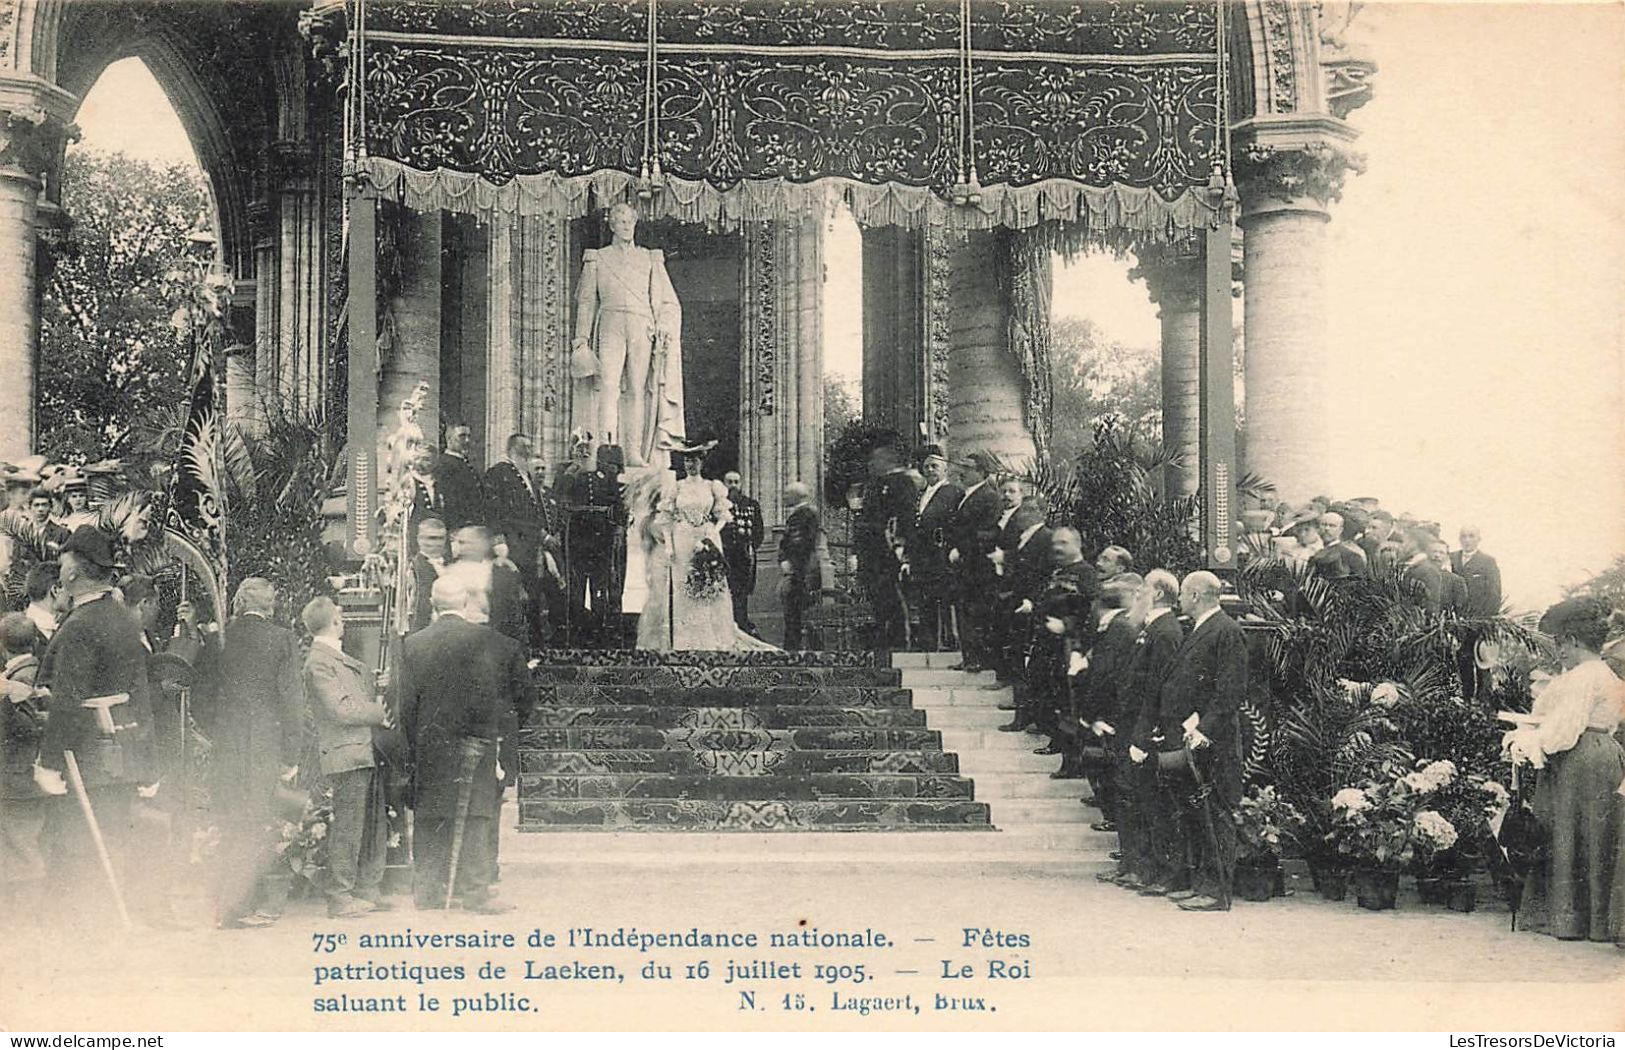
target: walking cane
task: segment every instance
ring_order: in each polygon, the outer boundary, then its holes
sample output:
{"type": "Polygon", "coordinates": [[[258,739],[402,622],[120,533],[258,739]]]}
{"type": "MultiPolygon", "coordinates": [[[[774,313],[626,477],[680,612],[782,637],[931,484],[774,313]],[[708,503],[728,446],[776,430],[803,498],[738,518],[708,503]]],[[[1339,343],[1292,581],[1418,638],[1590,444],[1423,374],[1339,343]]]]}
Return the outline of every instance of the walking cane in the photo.
{"type": "Polygon", "coordinates": [[[64,754],[68,778],[95,846],[103,872],[107,880],[121,921],[126,930],[132,929],[133,925],[103,836],[89,799],[74,752],[68,749],[64,754]]]}
{"type": "Polygon", "coordinates": [[[461,759],[455,808],[444,907],[449,910],[452,903],[471,801],[474,775],[484,754],[485,740],[465,738],[462,743],[461,759]]]}
{"type": "Polygon", "coordinates": [[[1231,901],[1230,887],[1219,853],[1217,835],[1208,801],[1211,796],[1211,786],[1207,778],[1201,770],[1196,751],[1187,746],[1186,751],[1188,763],[1197,788],[1194,800],[1198,805],[1204,831],[1215,865],[1221,896],[1217,899],[1228,908],[1231,901]]]}

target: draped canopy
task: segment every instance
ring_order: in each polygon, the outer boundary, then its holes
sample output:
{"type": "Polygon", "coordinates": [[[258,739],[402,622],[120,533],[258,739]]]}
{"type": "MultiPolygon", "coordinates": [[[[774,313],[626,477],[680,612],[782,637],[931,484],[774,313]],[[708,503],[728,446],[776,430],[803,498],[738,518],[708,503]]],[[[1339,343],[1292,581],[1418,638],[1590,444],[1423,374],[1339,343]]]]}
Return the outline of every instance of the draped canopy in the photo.
{"type": "Polygon", "coordinates": [[[653,210],[692,221],[779,219],[843,195],[863,224],[1027,227],[1051,219],[1077,224],[1096,234],[1180,235],[1207,221],[1217,123],[1216,0],[970,0],[968,66],[960,0],[657,0],[654,47],[650,48],[650,4],[602,0],[400,0],[366,5],[364,22],[352,30],[365,80],[361,171],[414,206],[477,213],[574,215],[637,190],[653,136],[664,176],[653,210]],[[967,201],[968,157],[972,157],[981,192],[967,201]]]}

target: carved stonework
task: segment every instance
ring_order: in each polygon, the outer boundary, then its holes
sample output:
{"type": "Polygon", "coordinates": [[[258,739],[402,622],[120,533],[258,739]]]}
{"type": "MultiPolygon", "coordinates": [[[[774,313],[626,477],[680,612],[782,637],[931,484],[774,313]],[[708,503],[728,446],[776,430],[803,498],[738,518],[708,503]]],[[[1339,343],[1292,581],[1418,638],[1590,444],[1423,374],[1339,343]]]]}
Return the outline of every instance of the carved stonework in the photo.
{"type": "Polygon", "coordinates": [[[774,415],[776,408],[776,381],[779,353],[779,248],[778,223],[746,223],[745,228],[745,248],[747,283],[746,310],[746,350],[751,366],[751,391],[756,415],[766,417],[774,415]]]}
{"type": "Polygon", "coordinates": [[[1310,143],[1293,149],[1256,143],[1245,146],[1236,158],[1235,175],[1245,197],[1267,196],[1290,202],[1311,198],[1324,205],[1340,199],[1343,182],[1350,172],[1359,173],[1365,171],[1364,157],[1356,151],[1324,143],[1310,143]]]}
{"type": "Polygon", "coordinates": [[[1293,6],[1291,0],[1265,0],[1262,4],[1262,22],[1267,45],[1267,57],[1269,73],[1268,83],[1271,113],[1295,112],[1298,106],[1295,60],[1292,34],[1293,6]]]}
{"type": "Polygon", "coordinates": [[[343,80],[348,56],[346,6],[343,0],[317,0],[310,9],[300,12],[298,19],[298,30],[307,42],[313,78],[320,84],[331,87],[343,80]]]}
{"type": "Polygon", "coordinates": [[[1195,245],[1182,244],[1143,248],[1137,254],[1137,263],[1129,272],[1130,278],[1144,280],[1150,300],[1159,306],[1176,305],[1188,306],[1199,300],[1204,278],[1203,260],[1195,245]]]}
{"type": "Polygon", "coordinates": [[[22,172],[41,181],[60,155],[65,143],[79,140],[79,128],[75,125],[61,123],[49,116],[43,108],[33,107],[0,113],[0,167],[22,172]]]}
{"type": "Polygon", "coordinates": [[[949,419],[949,365],[951,345],[950,310],[951,262],[956,238],[941,227],[933,226],[925,230],[924,281],[926,296],[925,351],[927,369],[926,387],[929,439],[934,442],[943,442],[947,439],[949,419]]]}
{"type": "Polygon", "coordinates": [[[1378,70],[1363,42],[1351,38],[1350,27],[1365,4],[1346,0],[1324,0],[1316,6],[1321,68],[1324,79],[1325,102],[1327,110],[1338,118],[1345,118],[1349,113],[1370,101],[1373,92],[1371,79],[1378,70]]]}

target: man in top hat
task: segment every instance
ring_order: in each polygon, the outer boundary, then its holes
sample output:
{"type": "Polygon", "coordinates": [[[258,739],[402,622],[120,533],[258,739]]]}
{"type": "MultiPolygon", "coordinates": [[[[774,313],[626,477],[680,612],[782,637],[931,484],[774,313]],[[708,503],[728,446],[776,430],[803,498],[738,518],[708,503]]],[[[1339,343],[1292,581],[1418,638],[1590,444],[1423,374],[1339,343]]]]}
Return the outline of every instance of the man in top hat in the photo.
{"type": "Polygon", "coordinates": [[[434,461],[433,483],[440,497],[443,526],[448,530],[454,530],[466,524],[485,524],[484,495],[480,475],[468,458],[472,441],[471,429],[466,424],[456,423],[446,428],[445,448],[434,461]]]}
{"type": "Polygon", "coordinates": [[[915,525],[908,535],[906,552],[908,578],[920,624],[916,647],[937,650],[949,649],[955,644],[950,613],[953,595],[947,559],[947,534],[964,492],[948,478],[948,464],[939,446],[927,445],[922,455],[921,468],[925,484],[917,505],[915,525]]]}
{"type": "Polygon", "coordinates": [[[754,635],[756,631],[748,616],[749,599],[755,588],[757,551],[763,541],[764,533],[760,504],[742,490],[742,475],[736,470],[729,470],[723,476],[732,510],[731,518],[721,529],[723,553],[727,568],[735,622],[743,630],[754,635]]]}
{"type": "Polygon", "coordinates": [[[577,646],[601,644],[610,606],[615,531],[623,527],[626,515],[618,479],[600,468],[590,434],[580,433],[572,451],[572,463],[559,478],[557,488],[566,522],[563,549],[568,588],[563,606],[570,617],[568,644],[577,646]]]}
{"type": "Polygon", "coordinates": [[[996,547],[999,535],[999,520],[1002,512],[1000,498],[990,478],[997,468],[993,458],[985,452],[972,452],[957,462],[963,492],[949,527],[947,537],[947,559],[954,577],[962,659],[959,669],[976,671],[991,667],[995,656],[990,635],[992,585],[996,578],[995,566],[989,556],[996,547]]]}
{"type": "MultiPolygon", "coordinates": [[[[109,537],[93,526],[81,526],[63,546],[59,556],[61,589],[71,606],[41,660],[36,684],[49,691],[49,717],[41,743],[37,781],[46,794],[68,795],[68,754],[73,755],[115,872],[131,908],[145,911],[159,927],[173,924],[166,902],[147,894],[130,894],[132,879],[140,885],[136,843],[131,841],[132,811],[138,794],[150,798],[160,791],[151,735],[153,720],[147,671],[148,657],[138,620],[114,597],[116,567],[109,537]]],[[[99,850],[79,807],[69,802],[54,807],[45,838],[54,845],[49,861],[55,910],[64,919],[106,929],[113,899],[98,859],[99,850]]]]}

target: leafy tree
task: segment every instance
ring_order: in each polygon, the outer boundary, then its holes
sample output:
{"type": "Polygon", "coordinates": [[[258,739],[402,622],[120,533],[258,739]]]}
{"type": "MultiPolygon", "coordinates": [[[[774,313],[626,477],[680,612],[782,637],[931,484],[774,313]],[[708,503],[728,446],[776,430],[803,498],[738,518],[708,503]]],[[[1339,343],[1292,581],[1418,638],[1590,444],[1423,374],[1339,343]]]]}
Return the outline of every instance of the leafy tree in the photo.
{"type": "Polygon", "coordinates": [[[1159,432],[1161,421],[1161,361],[1157,347],[1136,348],[1108,339],[1095,322],[1086,318],[1066,317],[1055,320],[1052,329],[1053,424],[1051,445],[1061,456],[1073,456],[1090,444],[1097,421],[1108,415],[1116,415],[1129,428],[1149,435],[1159,432]]]}
{"type": "Polygon", "coordinates": [[[860,395],[854,390],[854,381],[835,375],[827,375],[824,379],[824,431],[826,446],[832,445],[838,436],[843,433],[847,426],[861,416],[860,395]]]}
{"type": "Polygon", "coordinates": [[[144,436],[168,431],[186,404],[188,350],[170,323],[185,285],[166,276],[187,266],[187,236],[208,199],[198,170],[178,165],[163,169],[119,153],[74,149],[65,158],[62,205],[73,219],[72,233],[60,251],[42,295],[38,391],[39,452],[53,459],[77,461],[142,455],[144,436]]]}

